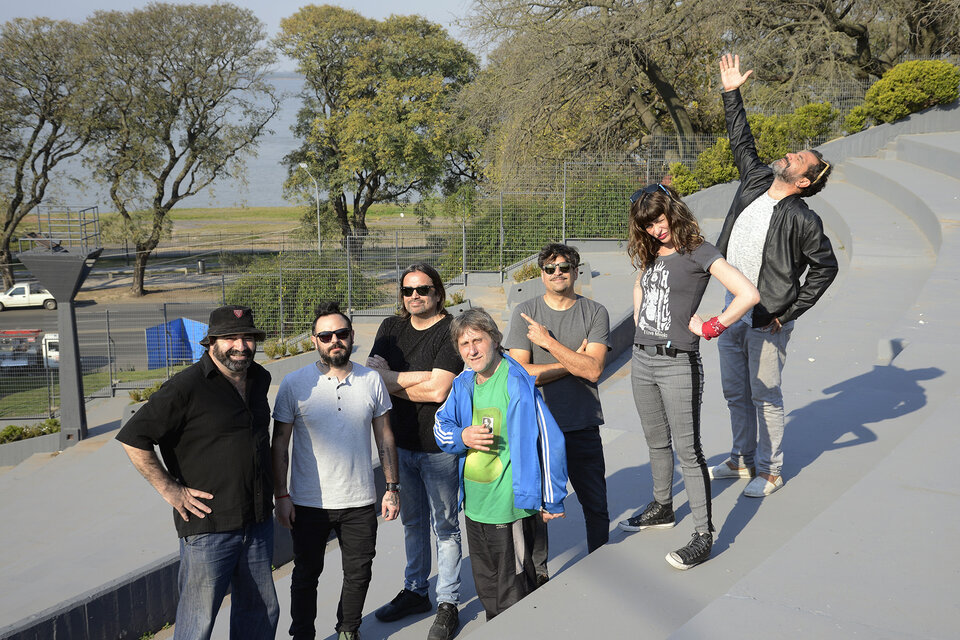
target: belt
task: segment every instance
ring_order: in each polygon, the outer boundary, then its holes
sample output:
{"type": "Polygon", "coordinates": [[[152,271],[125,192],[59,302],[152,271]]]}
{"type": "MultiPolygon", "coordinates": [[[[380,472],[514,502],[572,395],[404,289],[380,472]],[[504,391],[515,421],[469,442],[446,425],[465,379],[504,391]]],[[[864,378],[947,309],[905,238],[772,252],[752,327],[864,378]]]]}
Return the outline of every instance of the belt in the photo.
{"type": "Polygon", "coordinates": [[[675,357],[679,354],[690,353],[689,351],[682,350],[662,344],[652,345],[636,344],[634,345],[651,355],[658,355],[662,356],[675,357]]]}

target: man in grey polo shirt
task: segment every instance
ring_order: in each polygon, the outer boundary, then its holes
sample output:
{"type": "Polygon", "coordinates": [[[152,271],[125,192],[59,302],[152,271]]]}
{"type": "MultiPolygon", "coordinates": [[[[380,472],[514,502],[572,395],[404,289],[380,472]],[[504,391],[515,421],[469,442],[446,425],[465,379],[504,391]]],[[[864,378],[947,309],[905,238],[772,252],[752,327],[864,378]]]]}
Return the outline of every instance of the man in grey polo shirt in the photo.
{"type": "MultiPolygon", "coordinates": [[[[549,243],[539,252],[538,261],[546,293],[521,303],[514,310],[505,344],[511,356],[536,378],[548,407],[564,433],[569,480],[584,511],[588,552],[592,552],[607,542],[609,534],[609,518],[606,493],[604,456],[599,430],[603,417],[597,382],[603,371],[608,350],[609,314],[603,305],[575,293],[574,288],[581,258],[575,248],[564,244],[549,243]]],[[[538,585],[547,579],[547,550],[546,527],[539,527],[534,554],[538,585]]]]}
{"type": "Polygon", "coordinates": [[[339,640],[357,639],[375,551],[377,523],[376,498],[370,436],[371,424],[387,486],[380,510],[385,520],[394,520],[399,512],[398,456],[389,422],[390,397],[379,373],[349,360],[353,344],[352,324],[335,303],[322,303],[318,308],[311,336],[320,360],[286,376],[281,383],[274,409],[275,424],[272,447],[277,520],[292,531],[295,558],[291,586],[291,635],[297,639],[314,639],[318,580],[323,569],[325,545],[331,531],[337,534],[342,557],[343,581],[336,628],[339,640]],[[293,440],[293,461],[288,492],[287,480],[291,435],[293,440]]]}

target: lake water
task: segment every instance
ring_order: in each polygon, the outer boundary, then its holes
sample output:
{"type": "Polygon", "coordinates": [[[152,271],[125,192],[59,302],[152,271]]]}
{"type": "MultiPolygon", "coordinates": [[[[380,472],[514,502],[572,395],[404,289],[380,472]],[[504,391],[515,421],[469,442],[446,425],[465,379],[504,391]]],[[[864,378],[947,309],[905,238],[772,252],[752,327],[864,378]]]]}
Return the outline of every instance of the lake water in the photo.
{"type": "MultiPolygon", "coordinates": [[[[281,163],[283,157],[300,145],[291,130],[301,103],[299,95],[303,87],[303,79],[299,77],[278,76],[270,79],[282,100],[280,109],[267,126],[273,133],[265,133],[261,138],[257,156],[247,159],[246,183],[230,178],[221,178],[209,188],[181,201],[176,208],[219,207],[288,206],[297,203],[284,200],[281,186],[287,175],[286,169],[281,163]]],[[[61,164],[48,189],[44,204],[63,204],[75,206],[98,205],[101,213],[113,211],[114,207],[110,203],[107,188],[94,182],[91,175],[79,161],[61,164]],[[83,188],[75,187],[68,177],[79,180],[83,188]]]]}

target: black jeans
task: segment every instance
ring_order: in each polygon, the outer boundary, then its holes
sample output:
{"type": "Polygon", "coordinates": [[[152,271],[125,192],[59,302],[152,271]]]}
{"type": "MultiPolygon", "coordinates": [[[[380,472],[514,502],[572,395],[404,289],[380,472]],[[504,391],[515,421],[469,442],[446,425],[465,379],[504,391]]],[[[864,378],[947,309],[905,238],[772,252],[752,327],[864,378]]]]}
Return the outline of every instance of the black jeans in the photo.
{"type": "Polygon", "coordinates": [[[476,522],[465,516],[466,530],[472,571],[477,594],[486,612],[486,619],[490,620],[532,592],[536,585],[536,576],[531,555],[535,532],[535,522],[542,519],[538,513],[507,524],[489,524],[476,522]]]}
{"type": "Polygon", "coordinates": [[[331,531],[335,532],[341,548],[343,575],[341,595],[337,613],[336,631],[356,631],[360,627],[363,606],[372,574],[372,561],[375,555],[377,523],[377,513],[373,505],[344,509],[321,509],[296,505],[292,534],[294,554],[294,565],[291,584],[291,611],[292,621],[289,633],[297,640],[312,640],[316,634],[314,625],[317,611],[317,584],[324,565],[325,547],[331,531]]]}
{"type": "MultiPolygon", "coordinates": [[[[610,521],[608,510],[605,474],[605,463],[601,439],[598,426],[564,432],[568,477],[574,491],[582,507],[585,520],[588,554],[608,542],[610,521]]],[[[547,568],[548,544],[547,525],[538,519],[536,538],[533,551],[533,559],[538,575],[548,575],[547,568]]]]}

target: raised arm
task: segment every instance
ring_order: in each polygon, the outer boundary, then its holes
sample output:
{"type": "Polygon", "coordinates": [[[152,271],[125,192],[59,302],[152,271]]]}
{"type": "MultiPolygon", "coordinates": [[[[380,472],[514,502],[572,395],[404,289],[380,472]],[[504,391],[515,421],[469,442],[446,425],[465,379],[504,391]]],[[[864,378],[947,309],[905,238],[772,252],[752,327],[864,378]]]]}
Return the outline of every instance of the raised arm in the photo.
{"type": "Polygon", "coordinates": [[[295,509],[289,494],[287,480],[289,464],[289,445],[293,427],[292,423],[275,420],[271,448],[273,466],[274,488],[276,499],[275,511],[280,524],[290,530],[295,519],[295,509]]]}
{"type": "Polygon", "coordinates": [[[136,469],[179,514],[185,521],[189,521],[190,512],[203,519],[207,513],[211,513],[211,508],[199,499],[213,499],[213,494],[184,486],[177,482],[162,465],[153,448],[147,450],[134,447],[125,443],[121,443],[125,451],[136,469]]]}

